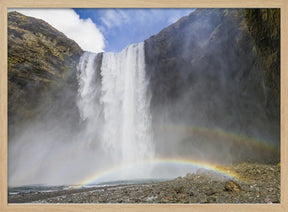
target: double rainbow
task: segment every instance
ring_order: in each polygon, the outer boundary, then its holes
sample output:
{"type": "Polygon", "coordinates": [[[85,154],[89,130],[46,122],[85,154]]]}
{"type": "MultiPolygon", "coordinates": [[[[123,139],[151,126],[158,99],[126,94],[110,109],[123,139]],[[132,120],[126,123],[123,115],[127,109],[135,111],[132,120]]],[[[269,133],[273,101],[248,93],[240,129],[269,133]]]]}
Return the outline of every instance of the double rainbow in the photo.
{"type": "MultiPolygon", "coordinates": [[[[168,166],[170,165],[179,166],[183,165],[191,167],[191,170],[204,169],[226,177],[235,179],[240,180],[236,173],[234,173],[218,165],[193,159],[173,158],[158,158],[145,160],[139,162],[135,162],[113,166],[109,168],[97,171],[83,180],[77,184],[83,186],[87,185],[91,185],[97,183],[105,181],[110,175],[117,175],[123,170],[131,168],[140,168],[144,165],[149,165],[153,166],[162,165],[168,166]]],[[[267,141],[257,139],[218,129],[213,129],[202,127],[197,126],[177,125],[155,127],[154,130],[167,131],[175,131],[201,135],[206,136],[211,136],[219,138],[224,142],[234,142],[241,145],[246,145],[256,150],[260,151],[264,153],[273,154],[279,154],[279,147],[267,141]]]]}

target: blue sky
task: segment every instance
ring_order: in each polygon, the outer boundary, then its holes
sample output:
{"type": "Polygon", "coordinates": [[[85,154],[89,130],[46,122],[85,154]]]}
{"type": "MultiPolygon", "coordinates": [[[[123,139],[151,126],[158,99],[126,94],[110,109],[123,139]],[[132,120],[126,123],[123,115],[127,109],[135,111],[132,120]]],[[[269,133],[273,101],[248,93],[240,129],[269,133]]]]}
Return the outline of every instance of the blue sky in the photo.
{"type": "Polygon", "coordinates": [[[178,20],[180,18],[187,15],[193,11],[193,9],[74,9],[79,16],[83,19],[90,18],[98,27],[103,34],[105,39],[105,51],[111,51],[115,52],[120,51],[126,46],[132,43],[140,42],[159,32],[164,28],[178,20]]]}
{"type": "Polygon", "coordinates": [[[93,52],[99,52],[106,51],[119,52],[128,45],[134,43],[141,42],[153,35],[156,34],[169,25],[175,22],[182,17],[191,13],[195,9],[95,9],[91,8],[79,9],[73,9],[69,8],[63,9],[31,9],[20,9],[10,9],[7,11],[16,11],[28,16],[30,16],[44,20],[57,29],[62,32],[68,37],[76,41],[83,50],[93,52]]]}

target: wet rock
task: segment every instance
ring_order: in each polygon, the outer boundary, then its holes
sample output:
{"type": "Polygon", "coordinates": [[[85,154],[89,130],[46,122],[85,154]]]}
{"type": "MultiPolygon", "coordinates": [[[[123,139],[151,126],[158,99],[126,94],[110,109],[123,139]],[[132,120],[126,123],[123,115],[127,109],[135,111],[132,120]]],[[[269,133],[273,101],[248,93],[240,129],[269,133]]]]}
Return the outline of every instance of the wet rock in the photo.
{"type": "Polygon", "coordinates": [[[207,203],[215,203],[216,202],[216,198],[214,197],[208,197],[207,199],[207,203]]]}
{"type": "Polygon", "coordinates": [[[226,191],[235,192],[233,191],[239,192],[241,189],[240,185],[234,181],[232,180],[230,180],[226,182],[224,187],[224,191],[226,191]]]}
{"type": "Polygon", "coordinates": [[[185,178],[189,180],[192,179],[194,178],[192,177],[196,176],[190,173],[187,173],[185,177],[185,178]]]}
{"type": "Polygon", "coordinates": [[[184,186],[182,185],[176,185],[174,188],[174,189],[176,192],[177,193],[182,193],[184,190],[184,186]]]}
{"type": "Polygon", "coordinates": [[[212,189],[210,189],[204,193],[209,196],[210,196],[216,193],[216,191],[212,189]]]}

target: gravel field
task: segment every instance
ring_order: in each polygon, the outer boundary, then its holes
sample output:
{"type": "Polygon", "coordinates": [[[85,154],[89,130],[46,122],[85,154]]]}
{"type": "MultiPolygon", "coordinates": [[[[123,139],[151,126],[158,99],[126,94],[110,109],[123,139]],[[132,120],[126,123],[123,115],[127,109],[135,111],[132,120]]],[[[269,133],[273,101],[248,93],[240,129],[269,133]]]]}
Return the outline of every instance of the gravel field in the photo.
{"type": "Polygon", "coordinates": [[[265,203],[269,204],[276,203],[280,203],[280,164],[276,165],[267,165],[243,163],[236,165],[221,168],[227,172],[236,174],[237,178],[231,179],[216,174],[210,171],[200,170],[194,174],[189,173],[183,177],[179,177],[171,181],[146,183],[140,184],[132,184],[100,187],[84,188],[47,192],[31,192],[26,194],[8,195],[8,203],[119,203],[142,203],[140,204],[151,203],[265,203]]]}

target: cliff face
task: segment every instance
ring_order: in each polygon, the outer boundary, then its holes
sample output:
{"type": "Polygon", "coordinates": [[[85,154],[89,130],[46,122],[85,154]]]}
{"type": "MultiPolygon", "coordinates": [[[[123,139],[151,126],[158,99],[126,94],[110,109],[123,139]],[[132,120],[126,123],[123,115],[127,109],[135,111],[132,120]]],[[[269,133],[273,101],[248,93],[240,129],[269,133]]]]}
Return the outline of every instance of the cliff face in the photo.
{"type": "Polygon", "coordinates": [[[75,98],[77,88],[76,77],[75,73],[79,58],[82,53],[81,49],[74,41],[69,39],[62,33],[58,31],[45,22],[41,20],[25,16],[16,12],[9,12],[8,17],[8,105],[9,125],[19,124],[23,121],[35,119],[49,114],[60,115],[58,114],[69,116],[75,104],[72,104],[75,98]],[[61,105],[67,108],[60,110],[61,105]]]}
{"type": "Polygon", "coordinates": [[[271,116],[280,116],[280,9],[245,9],[245,16],[247,23],[249,31],[252,37],[261,60],[263,67],[265,83],[267,87],[268,93],[267,103],[270,109],[269,112],[271,116]]]}
{"type": "MultiPolygon", "coordinates": [[[[202,127],[210,129],[221,129],[250,137],[255,137],[261,140],[270,140],[279,144],[280,138],[280,123],[279,114],[270,112],[279,106],[269,93],[270,82],[268,78],[273,77],[273,84],[279,85],[279,73],[271,71],[271,66],[266,70],[273,75],[268,77],[263,68],[261,57],[258,53],[247,26],[244,9],[197,9],[196,11],[178,21],[145,41],[146,61],[146,67],[150,81],[152,100],[153,121],[155,125],[170,123],[177,125],[182,124],[194,127],[202,127]]],[[[233,158],[237,160],[245,155],[254,159],[260,155],[254,150],[240,147],[234,141],[222,143],[215,142],[217,137],[201,139],[195,134],[181,139],[181,145],[188,141],[196,149],[209,154],[209,149],[213,148],[223,152],[222,157],[227,157],[229,148],[233,149],[233,158]],[[215,146],[211,145],[214,141],[215,146]]],[[[174,133],[170,132],[171,136],[163,137],[160,132],[158,140],[167,142],[174,133]]],[[[199,152],[196,151],[192,153],[198,156],[199,152]]],[[[272,46],[278,46],[274,43],[268,43],[272,46]]],[[[265,53],[270,56],[271,51],[265,53]]]]}
{"type": "MultiPolygon", "coordinates": [[[[181,19],[145,41],[145,50],[146,70],[152,97],[151,102],[151,108],[154,133],[154,141],[159,155],[166,153],[170,157],[189,156],[210,161],[229,161],[229,157],[234,161],[251,159],[263,162],[263,158],[270,162],[278,159],[280,135],[280,95],[279,30],[272,24],[277,21],[277,13],[271,13],[264,10],[260,13],[242,9],[198,9],[188,16],[181,19]],[[260,148],[262,143],[245,139],[236,135],[267,141],[271,141],[275,148],[273,150],[260,148]],[[222,129],[224,133],[216,131],[222,129]],[[164,148],[169,145],[169,150],[164,148]]],[[[8,89],[9,135],[13,132],[9,129],[16,129],[12,125],[32,120],[44,121],[47,116],[51,120],[63,120],[69,123],[77,123],[78,113],[75,102],[77,93],[76,67],[83,51],[76,43],[43,21],[25,16],[15,12],[10,12],[8,16],[8,89]]],[[[102,54],[99,54],[96,62],[101,64],[102,54]]],[[[96,68],[100,73],[100,64],[96,68]]]]}

